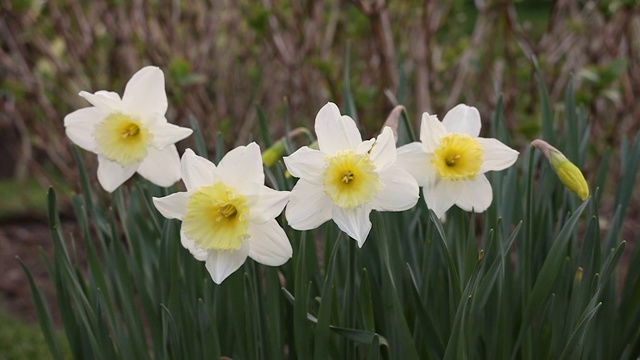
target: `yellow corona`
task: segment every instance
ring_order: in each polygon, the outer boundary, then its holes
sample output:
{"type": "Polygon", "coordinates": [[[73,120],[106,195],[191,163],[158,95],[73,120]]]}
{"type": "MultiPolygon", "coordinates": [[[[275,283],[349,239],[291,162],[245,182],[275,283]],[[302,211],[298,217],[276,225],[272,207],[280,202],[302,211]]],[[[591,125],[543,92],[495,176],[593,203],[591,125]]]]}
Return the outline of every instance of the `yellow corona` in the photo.
{"type": "Polygon", "coordinates": [[[450,180],[469,180],[474,179],[479,172],[483,159],[483,151],[478,141],[465,134],[453,133],[441,138],[438,148],[434,151],[434,156],[430,159],[438,175],[443,178],[450,180]]]}
{"type": "Polygon", "coordinates": [[[183,220],[182,230],[189,238],[194,240],[199,248],[211,250],[237,250],[245,240],[249,238],[248,231],[248,220],[249,208],[246,203],[246,198],[221,182],[199,188],[188,200],[186,214],[183,220]]]}
{"type": "Polygon", "coordinates": [[[127,165],[141,161],[146,158],[151,135],[145,126],[143,126],[140,121],[121,113],[115,113],[107,116],[95,127],[94,134],[99,152],[104,155],[107,159],[117,162],[122,165],[127,165]]]}
{"type": "Polygon", "coordinates": [[[327,166],[323,175],[323,181],[325,193],[331,198],[336,205],[345,208],[354,208],[370,201],[382,188],[382,184],[375,170],[375,166],[367,154],[358,154],[351,150],[338,151],[335,156],[327,157],[327,166]]]}

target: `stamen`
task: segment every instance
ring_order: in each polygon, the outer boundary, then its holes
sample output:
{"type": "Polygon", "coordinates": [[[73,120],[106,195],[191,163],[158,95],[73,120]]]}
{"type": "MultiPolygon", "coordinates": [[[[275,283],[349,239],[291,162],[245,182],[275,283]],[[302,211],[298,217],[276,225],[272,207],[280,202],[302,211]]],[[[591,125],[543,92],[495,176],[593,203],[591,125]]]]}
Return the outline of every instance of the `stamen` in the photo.
{"type": "Polygon", "coordinates": [[[352,181],[354,180],[354,174],[349,170],[348,170],[343,173],[343,176],[341,180],[343,183],[348,184],[352,181]]]}
{"type": "Polygon", "coordinates": [[[226,204],[218,208],[217,212],[222,216],[225,218],[233,217],[237,214],[237,210],[235,206],[232,204],[226,204]]]}
{"type": "Polygon", "coordinates": [[[137,136],[140,132],[140,128],[138,125],[134,124],[130,124],[129,126],[125,128],[122,134],[123,139],[124,138],[133,137],[137,136]]]}
{"type": "Polygon", "coordinates": [[[448,167],[449,166],[453,166],[457,163],[455,162],[460,159],[460,155],[458,154],[454,154],[454,155],[447,157],[445,161],[448,167]]]}

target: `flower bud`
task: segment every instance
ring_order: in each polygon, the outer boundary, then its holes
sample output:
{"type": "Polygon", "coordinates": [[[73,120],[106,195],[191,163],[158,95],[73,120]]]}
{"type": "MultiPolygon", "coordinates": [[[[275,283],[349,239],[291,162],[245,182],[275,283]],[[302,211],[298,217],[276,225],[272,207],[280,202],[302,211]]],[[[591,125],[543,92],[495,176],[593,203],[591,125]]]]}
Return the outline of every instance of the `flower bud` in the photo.
{"type": "MultiPolygon", "coordinates": [[[[305,135],[310,136],[309,130],[303,127],[302,127],[291,130],[287,137],[283,137],[262,153],[262,160],[264,165],[269,168],[275,165],[283,156],[285,152],[285,142],[287,139],[291,141],[298,137],[305,135]]],[[[309,146],[313,148],[313,144],[309,146]]]]}
{"type": "Polygon", "coordinates": [[[589,188],[585,178],[579,168],[570,161],[558,150],[543,140],[537,139],[530,144],[542,151],[549,161],[553,169],[557,174],[561,181],[566,187],[577,195],[583,202],[589,195],[589,188]]]}
{"type": "Polygon", "coordinates": [[[387,118],[383,124],[382,129],[386,127],[390,127],[393,132],[395,142],[399,141],[398,140],[398,134],[399,120],[402,114],[405,109],[403,105],[397,105],[392,111],[387,118]]]}
{"type": "Polygon", "coordinates": [[[262,161],[266,167],[271,167],[276,164],[277,161],[282,158],[284,154],[285,148],[284,140],[282,139],[275,143],[267,149],[262,153],[262,161]]]}
{"type": "Polygon", "coordinates": [[[577,282],[581,282],[583,277],[583,269],[580,265],[577,270],[575,275],[575,279],[577,282]]]}

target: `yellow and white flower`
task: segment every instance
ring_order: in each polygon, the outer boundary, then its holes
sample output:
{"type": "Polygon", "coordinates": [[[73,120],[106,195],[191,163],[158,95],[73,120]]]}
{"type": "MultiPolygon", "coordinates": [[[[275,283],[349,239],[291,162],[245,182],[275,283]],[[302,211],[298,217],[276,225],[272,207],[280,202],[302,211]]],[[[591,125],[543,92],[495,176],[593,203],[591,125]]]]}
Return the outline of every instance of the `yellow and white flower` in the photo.
{"type": "Polygon", "coordinates": [[[168,106],[164,85],[164,76],[160,68],[149,66],[138,71],[127,83],[122,100],[116,92],[100,91],[93,94],[83,91],[78,94],[93,105],[68,114],[64,121],[67,136],[77,145],[98,155],[98,179],[102,187],[110,193],[133,175],[136,171],[142,176],[157,185],[167,187],[180,180],[180,159],[174,143],[187,137],[192,133],[191,129],[181,127],[168,123],[165,114],[168,106]]]}
{"type": "Polygon", "coordinates": [[[395,142],[391,129],[386,126],[377,139],[363,141],[355,123],[350,117],[341,115],[337,105],[328,102],[318,113],[315,122],[319,150],[303,147],[284,159],[286,166],[291,175],[300,178],[292,190],[286,212],[287,221],[293,229],[306,230],[315,228],[332,218],[340,229],[357,241],[360,248],[364,243],[372,226],[368,216],[372,210],[385,211],[403,211],[415,206],[418,199],[418,185],[410,174],[396,165],[396,153],[395,142]]]}
{"type": "Polygon", "coordinates": [[[508,147],[496,139],[478,137],[481,129],[480,116],[476,108],[460,104],[447,113],[441,123],[435,115],[423,114],[420,135],[421,142],[415,142],[398,148],[398,164],[411,173],[422,188],[427,206],[440,218],[454,204],[466,211],[483,212],[489,207],[492,201],[492,188],[484,173],[508,168],[517,160],[518,152],[508,147]]]}
{"type": "Polygon", "coordinates": [[[154,205],[165,218],[181,220],[181,243],[198,261],[205,261],[206,267],[214,281],[219,284],[241,266],[248,256],[260,263],[272,266],[283,265],[292,255],[292,248],[284,231],[275,219],[282,211],[288,200],[289,192],[270,189],[264,185],[264,175],[260,150],[256,143],[252,143],[247,146],[241,146],[229,152],[217,166],[187,149],[181,158],[181,168],[187,192],[178,192],[162,198],[153,198],[154,205]]]}

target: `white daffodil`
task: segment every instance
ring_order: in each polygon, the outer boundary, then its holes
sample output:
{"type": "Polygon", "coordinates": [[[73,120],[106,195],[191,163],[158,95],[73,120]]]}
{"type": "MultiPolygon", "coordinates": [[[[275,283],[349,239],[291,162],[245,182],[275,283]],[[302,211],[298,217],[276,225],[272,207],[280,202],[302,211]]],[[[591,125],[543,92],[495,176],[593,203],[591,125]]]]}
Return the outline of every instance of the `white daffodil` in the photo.
{"type": "Polygon", "coordinates": [[[77,145],[98,155],[98,179],[102,187],[110,193],[133,175],[136,171],[145,178],[157,185],[167,187],[180,180],[180,159],[174,143],[187,137],[192,133],[191,129],[181,127],[168,123],[164,115],[167,109],[167,99],[164,86],[164,76],[160,68],[150,66],[140,69],[127,83],[122,100],[116,92],[100,91],[93,94],[83,91],[78,94],[93,105],[68,114],[64,121],[67,136],[77,145]]]}
{"type": "Polygon", "coordinates": [[[517,160],[518,152],[508,147],[496,139],[478,137],[481,127],[480,116],[476,108],[460,104],[447,113],[441,123],[435,115],[423,114],[420,135],[421,142],[415,142],[398,148],[398,164],[412,174],[422,188],[427,206],[440,218],[454,204],[466,211],[483,212],[489,207],[492,201],[492,188],[484,172],[502,170],[512,165],[517,160]]]}
{"type": "Polygon", "coordinates": [[[337,106],[329,102],[318,113],[315,122],[315,130],[317,135],[319,150],[303,147],[284,159],[286,166],[291,175],[300,178],[292,190],[286,212],[287,221],[294,229],[307,230],[315,228],[332,218],[340,229],[357,241],[358,246],[362,247],[372,227],[369,217],[371,210],[386,211],[401,211],[414,207],[419,197],[418,186],[410,174],[396,165],[396,153],[395,142],[391,129],[386,126],[377,139],[363,141],[355,123],[350,117],[341,115],[337,106]]]}
{"type": "Polygon", "coordinates": [[[282,211],[287,202],[289,193],[285,191],[277,191],[264,186],[264,175],[260,151],[257,143],[252,143],[247,146],[241,146],[229,152],[217,166],[187,149],[181,158],[181,168],[187,192],[178,192],[162,198],[153,198],[154,205],[165,218],[181,220],[181,241],[183,246],[190,251],[197,260],[206,262],[206,267],[214,281],[219,284],[242,265],[248,256],[260,263],[272,266],[283,265],[292,255],[292,248],[284,231],[275,219],[282,211]]]}

